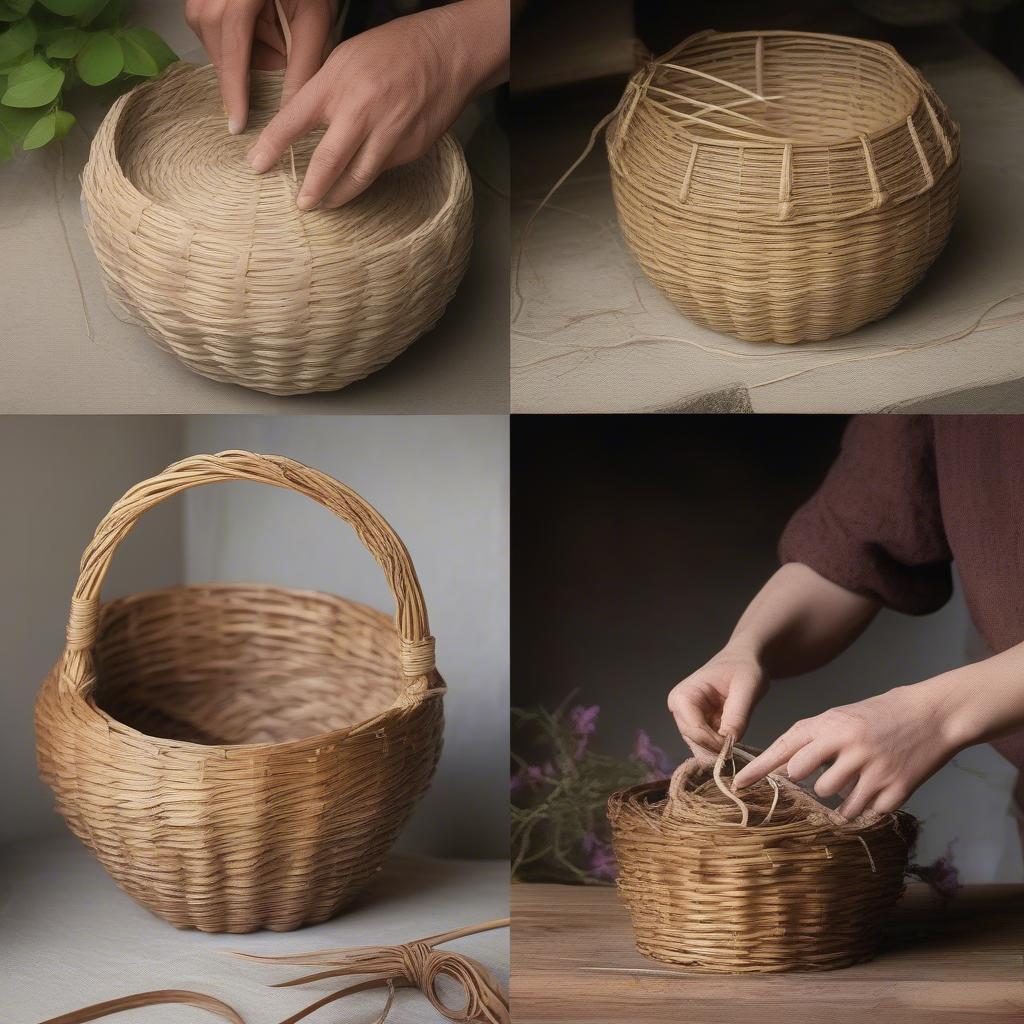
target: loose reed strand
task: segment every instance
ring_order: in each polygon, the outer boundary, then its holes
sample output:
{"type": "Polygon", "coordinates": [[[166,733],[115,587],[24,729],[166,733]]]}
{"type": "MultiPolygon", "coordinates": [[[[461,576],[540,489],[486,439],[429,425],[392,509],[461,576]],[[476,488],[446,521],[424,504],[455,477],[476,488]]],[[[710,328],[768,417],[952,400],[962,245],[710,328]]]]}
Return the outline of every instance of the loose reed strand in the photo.
{"type": "Polygon", "coordinates": [[[210,996],[194,992],[179,990],[165,990],[137,994],[119,998],[96,1004],[49,1019],[40,1024],[81,1024],[134,1009],[158,1005],[178,1004],[204,1010],[233,1024],[245,1024],[244,1020],[232,1007],[210,996]]]}

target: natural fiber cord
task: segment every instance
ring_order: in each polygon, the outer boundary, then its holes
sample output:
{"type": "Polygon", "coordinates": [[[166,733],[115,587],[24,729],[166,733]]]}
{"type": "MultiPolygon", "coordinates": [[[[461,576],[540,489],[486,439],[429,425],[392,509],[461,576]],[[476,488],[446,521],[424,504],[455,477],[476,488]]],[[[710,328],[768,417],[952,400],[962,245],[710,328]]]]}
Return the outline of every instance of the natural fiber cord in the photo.
{"type": "Polygon", "coordinates": [[[84,554],[72,602],[64,654],[46,680],[35,707],[39,768],[69,826],[128,894],[173,925],[215,932],[281,931],[328,919],[357,896],[375,872],[431,780],[441,747],[443,682],[434,667],[434,648],[420,586],[406,548],[381,515],[354,492],[322,473],[280,456],[229,452],[187,459],[131,489],[109,511],[84,554]],[[254,585],[213,584],[176,587],[100,603],[100,590],[116,548],[145,511],[190,487],[231,480],[255,481],[305,494],[350,524],[384,571],[396,603],[395,619],[363,605],[325,594],[254,585]]]}
{"type": "Polygon", "coordinates": [[[368,191],[338,210],[298,211],[296,194],[321,131],[298,141],[276,169],[259,176],[245,160],[246,151],[279,107],[282,73],[253,71],[249,125],[242,137],[228,134],[214,68],[180,63],[116,101],[96,134],[82,180],[90,237],[111,294],[163,346],[203,376],[279,395],[339,389],[383,367],[438,321],[466,270],[471,243],[472,187],[461,147],[446,134],[419,161],[385,172],[368,191]]]}
{"type": "Polygon", "coordinates": [[[904,812],[864,816],[849,822],[783,777],[776,774],[737,794],[721,777],[729,756],[750,757],[727,742],[710,772],[694,759],[682,763],[671,780],[637,786],[612,794],[608,809],[619,867],[618,886],[629,907],[638,951],[655,959],[714,971],[757,972],[833,969],[873,957],[884,921],[904,889],[904,875],[917,829],[916,819],[904,812]]]}
{"type": "Polygon", "coordinates": [[[842,335],[887,314],[920,279],[944,246],[956,212],[959,165],[959,129],[928,84],[887,44],[851,38],[795,32],[701,32],[638,71],[631,80],[606,133],[613,191],[623,234],[644,272],[688,318],[746,341],[804,342],[842,335]]]}

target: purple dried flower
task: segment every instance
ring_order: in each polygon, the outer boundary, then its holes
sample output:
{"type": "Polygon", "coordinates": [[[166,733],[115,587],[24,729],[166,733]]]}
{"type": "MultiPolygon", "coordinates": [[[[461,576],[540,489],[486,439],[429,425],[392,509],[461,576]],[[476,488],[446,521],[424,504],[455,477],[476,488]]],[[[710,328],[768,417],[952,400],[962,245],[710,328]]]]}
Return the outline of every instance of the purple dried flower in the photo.
{"type": "Polygon", "coordinates": [[[581,845],[584,853],[588,856],[587,869],[591,875],[598,879],[613,880],[617,874],[617,864],[613,849],[610,844],[603,840],[591,830],[582,836],[581,845]]]}
{"type": "Polygon", "coordinates": [[[952,844],[947,847],[946,853],[928,865],[912,865],[909,870],[922,881],[929,885],[935,895],[944,900],[954,898],[961,887],[958,870],[953,861],[952,844]]]}
{"type": "Polygon", "coordinates": [[[649,769],[651,781],[671,776],[674,770],[674,766],[670,757],[663,749],[652,743],[648,733],[642,729],[637,729],[633,756],[649,769]]]}
{"type": "Polygon", "coordinates": [[[512,775],[510,781],[510,789],[513,793],[523,788],[538,784],[553,774],[553,767],[549,761],[542,765],[525,765],[512,775]]]}
{"type": "Polygon", "coordinates": [[[577,739],[577,744],[574,756],[576,760],[580,759],[587,749],[589,739],[596,731],[598,717],[600,713],[600,705],[594,705],[587,707],[578,704],[569,711],[569,720],[573,728],[573,732],[577,739]]]}

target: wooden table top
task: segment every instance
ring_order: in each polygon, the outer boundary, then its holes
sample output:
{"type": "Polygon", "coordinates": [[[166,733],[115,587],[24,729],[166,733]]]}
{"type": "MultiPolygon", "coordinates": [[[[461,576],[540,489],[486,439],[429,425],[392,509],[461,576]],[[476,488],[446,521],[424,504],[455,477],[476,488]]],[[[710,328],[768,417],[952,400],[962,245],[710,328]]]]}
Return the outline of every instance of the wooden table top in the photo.
{"type": "Polygon", "coordinates": [[[613,888],[523,884],[512,886],[512,1011],[515,1024],[635,1024],[640,1021],[697,1024],[961,1024],[1024,1024],[1024,885],[968,886],[944,908],[922,884],[910,884],[889,930],[884,948],[875,961],[831,972],[760,975],[711,974],[677,968],[644,958],[635,950],[628,914],[613,888]]]}

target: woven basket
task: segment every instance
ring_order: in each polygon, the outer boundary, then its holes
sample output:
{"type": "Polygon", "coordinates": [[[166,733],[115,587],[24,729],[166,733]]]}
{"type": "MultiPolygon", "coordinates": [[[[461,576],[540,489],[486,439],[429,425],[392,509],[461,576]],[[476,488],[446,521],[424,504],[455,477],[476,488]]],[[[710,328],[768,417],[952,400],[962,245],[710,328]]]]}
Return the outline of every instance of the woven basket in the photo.
{"type": "Polygon", "coordinates": [[[444,684],[434,667],[433,646],[419,583],[405,547],[381,516],[352,490],[319,472],[282,457],[231,452],[190,458],[136,486],[112,507],[83,556],[63,655],[44,683],[35,708],[39,769],[70,827],[130,896],[177,927],[239,933],[264,928],[283,931],[327,919],[357,896],[372,876],[430,782],[442,744],[444,684]],[[383,569],[397,604],[396,618],[339,597],[258,585],[182,586],[100,603],[99,592],[116,548],[144,511],[193,486],[232,480],[256,481],[306,494],[352,526],[383,569]]]}
{"type": "Polygon", "coordinates": [[[684,314],[703,325],[748,341],[790,343],[828,339],[886,315],[919,280],[945,245],[956,211],[959,167],[959,130],[929,85],[889,45],[860,39],[792,32],[702,32],[633,75],[606,137],[614,195],[623,234],[644,272],[684,314]]]}
{"type": "Polygon", "coordinates": [[[671,780],[641,785],[612,794],[608,809],[619,867],[618,886],[629,907],[638,951],[660,961],[723,972],[768,972],[833,969],[873,957],[886,918],[902,893],[910,849],[918,831],[915,818],[903,812],[845,820],[786,779],[774,776],[741,794],[741,801],[721,781],[724,757],[720,756],[713,773],[692,760],[683,763],[671,780]]]}
{"type": "Polygon", "coordinates": [[[472,188],[461,147],[446,134],[419,161],[385,172],[367,192],[336,211],[298,211],[295,196],[321,132],[306,137],[270,172],[259,176],[245,161],[246,153],[279,106],[282,78],[279,72],[253,72],[249,128],[242,137],[228,134],[214,68],[178,63],[158,79],[137,87],[114,104],[94,139],[82,180],[89,235],[112,296],[163,347],[203,376],[279,395],[339,389],[383,367],[437,322],[465,273],[471,244],[472,188]]]}

